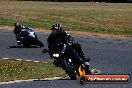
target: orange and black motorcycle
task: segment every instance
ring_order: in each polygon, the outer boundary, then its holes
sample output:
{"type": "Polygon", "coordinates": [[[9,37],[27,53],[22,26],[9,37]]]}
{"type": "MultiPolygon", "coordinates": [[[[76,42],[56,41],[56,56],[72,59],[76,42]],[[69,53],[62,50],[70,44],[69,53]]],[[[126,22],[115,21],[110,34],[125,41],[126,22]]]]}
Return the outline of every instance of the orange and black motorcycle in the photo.
{"type": "Polygon", "coordinates": [[[68,74],[68,75],[71,79],[76,80],[78,76],[85,75],[86,75],[86,73],[86,72],[90,72],[88,73],[87,74],[91,74],[90,70],[88,69],[90,68],[84,69],[82,66],[83,62],[84,63],[79,56],[75,50],[68,44],[65,44],[61,43],[59,44],[55,44],[54,47],[50,47],[49,49],[45,49],[41,52],[44,53],[48,52],[50,56],[53,60],[53,62],[56,67],[61,67],[64,71],[65,69],[66,74],[68,74]],[[86,71],[87,69],[89,71],[86,71]]]}

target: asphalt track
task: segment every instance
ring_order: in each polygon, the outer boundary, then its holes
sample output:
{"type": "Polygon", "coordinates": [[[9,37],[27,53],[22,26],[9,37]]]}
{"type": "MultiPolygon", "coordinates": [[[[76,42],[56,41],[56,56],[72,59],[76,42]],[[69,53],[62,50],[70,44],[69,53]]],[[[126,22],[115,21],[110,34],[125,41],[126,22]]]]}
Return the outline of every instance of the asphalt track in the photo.
{"type": "MultiPolygon", "coordinates": [[[[108,37],[88,36],[84,36],[74,35],[76,41],[77,41],[81,44],[83,49],[84,49],[85,55],[91,57],[92,59],[90,63],[92,68],[93,67],[99,69],[104,74],[130,74],[132,77],[132,38],[112,38],[108,37]]],[[[18,46],[16,43],[15,37],[12,31],[0,30],[0,56],[1,58],[5,57],[7,58],[26,59],[34,60],[45,61],[49,60],[49,58],[48,54],[42,54],[41,52],[43,48],[47,48],[47,44],[46,40],[49,34],[48,32],[46,33],[37,33],[39,38],[44,44],[45,46],[41,48],[30,47],[26,47],[18,46]]],[[[0,88],[132,88],[132,82],[131,82],[128,84],[91,84],[79,85],[77,81],[73,80],[66,79],[60,80],[53,80],[49,81],[45,80],[28,82],[16,83],[10,84],[6,84],[0,85],[0,88]]]]}

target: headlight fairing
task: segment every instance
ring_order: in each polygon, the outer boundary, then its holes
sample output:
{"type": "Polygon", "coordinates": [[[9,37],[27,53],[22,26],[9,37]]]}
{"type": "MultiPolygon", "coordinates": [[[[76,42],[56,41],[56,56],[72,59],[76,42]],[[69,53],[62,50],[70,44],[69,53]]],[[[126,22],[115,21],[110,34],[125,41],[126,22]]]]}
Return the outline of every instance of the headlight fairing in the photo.
{"type": "Polygon", "coordinates": [[[53,54],[53,57],[57,57],[61,56],[57,53],[53,54]]]}

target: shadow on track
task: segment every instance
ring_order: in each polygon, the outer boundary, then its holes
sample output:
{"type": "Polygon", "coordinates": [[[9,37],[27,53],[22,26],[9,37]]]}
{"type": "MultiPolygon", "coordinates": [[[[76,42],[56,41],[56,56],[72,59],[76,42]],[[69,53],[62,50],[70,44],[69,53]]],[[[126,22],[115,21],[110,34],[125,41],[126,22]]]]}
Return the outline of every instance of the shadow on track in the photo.
{"type": "Polygon", "coordinates": [[[9,48],[39,48],[41,47],[35,46],[9,46],[9,48]]]}

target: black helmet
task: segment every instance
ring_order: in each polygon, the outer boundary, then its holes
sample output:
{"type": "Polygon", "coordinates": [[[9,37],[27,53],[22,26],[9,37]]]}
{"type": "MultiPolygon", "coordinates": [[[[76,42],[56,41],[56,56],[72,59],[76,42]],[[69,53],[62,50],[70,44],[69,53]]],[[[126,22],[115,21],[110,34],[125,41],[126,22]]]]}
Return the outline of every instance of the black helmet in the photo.
{"type": "Polygon", "coordinates": [[[52,26],[52,30],[60,30],[61,29],[61,25],[59,24],[53,24],[52,26]]]}

